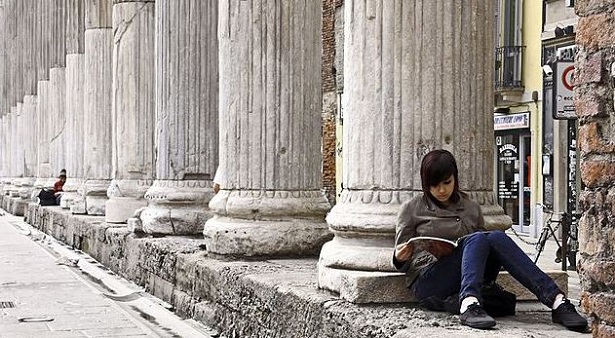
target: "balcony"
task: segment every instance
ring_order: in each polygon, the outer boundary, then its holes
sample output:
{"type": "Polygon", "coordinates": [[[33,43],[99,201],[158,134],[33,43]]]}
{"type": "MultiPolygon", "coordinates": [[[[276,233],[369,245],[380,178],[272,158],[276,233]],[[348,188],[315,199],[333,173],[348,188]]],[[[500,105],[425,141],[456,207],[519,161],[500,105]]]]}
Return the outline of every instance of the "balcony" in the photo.
{"type": "Polygon", "coordinates": [[[495,59],[495,90],[496,92],[505,96],[516,93],[521,93],[524,91],[524,87],[522,79],[522,57],[525,46],[505,46],[496,48],[495,59]]]}

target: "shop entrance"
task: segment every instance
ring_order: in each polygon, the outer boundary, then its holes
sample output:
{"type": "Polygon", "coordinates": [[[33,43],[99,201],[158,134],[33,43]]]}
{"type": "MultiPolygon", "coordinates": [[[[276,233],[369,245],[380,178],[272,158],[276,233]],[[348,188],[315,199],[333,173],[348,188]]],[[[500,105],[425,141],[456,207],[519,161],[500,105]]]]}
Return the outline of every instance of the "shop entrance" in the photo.
{"type": "Polygon", "coordinates": [[[531,138],[529,134],[521,134],[513,135],[510,134],[506,135],[496,135],[497,157],[497,190],[498,202],[503,208],[506,214],[511,217],[515,231],[522,233],[529,234],[530,228],[530,216],[531,208],[530,204],[531,192],[531,138]]]}

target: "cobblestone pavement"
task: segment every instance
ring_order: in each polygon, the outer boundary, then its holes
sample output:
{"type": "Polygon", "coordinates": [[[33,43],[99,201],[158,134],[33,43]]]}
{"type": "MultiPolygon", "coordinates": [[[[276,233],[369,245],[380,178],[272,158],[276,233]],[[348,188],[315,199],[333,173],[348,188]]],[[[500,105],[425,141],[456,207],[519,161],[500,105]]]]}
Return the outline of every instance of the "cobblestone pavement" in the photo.
{"type": "MultiPolygon", "coordinates": [[[[162,307],[142,297],[129,297],[122,302],[113,301],[109,296],[113,290],[102,290],[91,281],[99,279],[93,276],[95,269],[86,262],[82,262],[62,256],[52,250],[53,246],[36,244],[51,239],[38,232],[39,239],[34,238],[35,232],[27,227],[22,219],[8,214],[0,208],[0,272],[0,337],[5,338],[36,337],[53,338],[86,337],[211,337],[195,326],[191,326],[162,307]],[[90,271],[86,273],[84,269],[89,266],[90,271]]],[[[116,300],[123,298],[117,294],[116,300]]]]}

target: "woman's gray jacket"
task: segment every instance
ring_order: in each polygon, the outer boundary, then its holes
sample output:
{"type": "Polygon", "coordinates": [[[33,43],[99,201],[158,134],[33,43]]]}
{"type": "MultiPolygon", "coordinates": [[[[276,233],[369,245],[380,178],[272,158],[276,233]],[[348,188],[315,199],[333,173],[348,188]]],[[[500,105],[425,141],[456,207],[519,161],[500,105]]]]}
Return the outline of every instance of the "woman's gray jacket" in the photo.
{"type": "MultiPolygon", "coordinates": [[[[402,204],[397,220],[395,246],[403,243],[416,236],[430,236],[454,240],[477,231],[485,231],[483,215],[479,205],[463,194],[457,203],[452,203],[445,207],[439,206],[423,193],[402,204]]],[[[409,278],[408,283],[412,283],[422,269],[437,261],[437,257],[426,251],[414,253],[410,260],[401,263],[393,256],[393,263],[399,271],[406,272],[409,278]]]]}

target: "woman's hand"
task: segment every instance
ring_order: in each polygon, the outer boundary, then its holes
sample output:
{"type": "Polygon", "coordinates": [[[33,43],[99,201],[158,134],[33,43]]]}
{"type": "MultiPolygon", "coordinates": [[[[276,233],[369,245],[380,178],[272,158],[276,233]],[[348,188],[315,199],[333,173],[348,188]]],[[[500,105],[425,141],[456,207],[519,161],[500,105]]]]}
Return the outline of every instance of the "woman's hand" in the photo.
{"type": "Polygon", "coordinates": [[[404,243],[397,245],[395,249],[395,257],[398,261],[403,262],[408,260],[411,256],[413,252],[413,246],[405,242],[404,243]]]}

